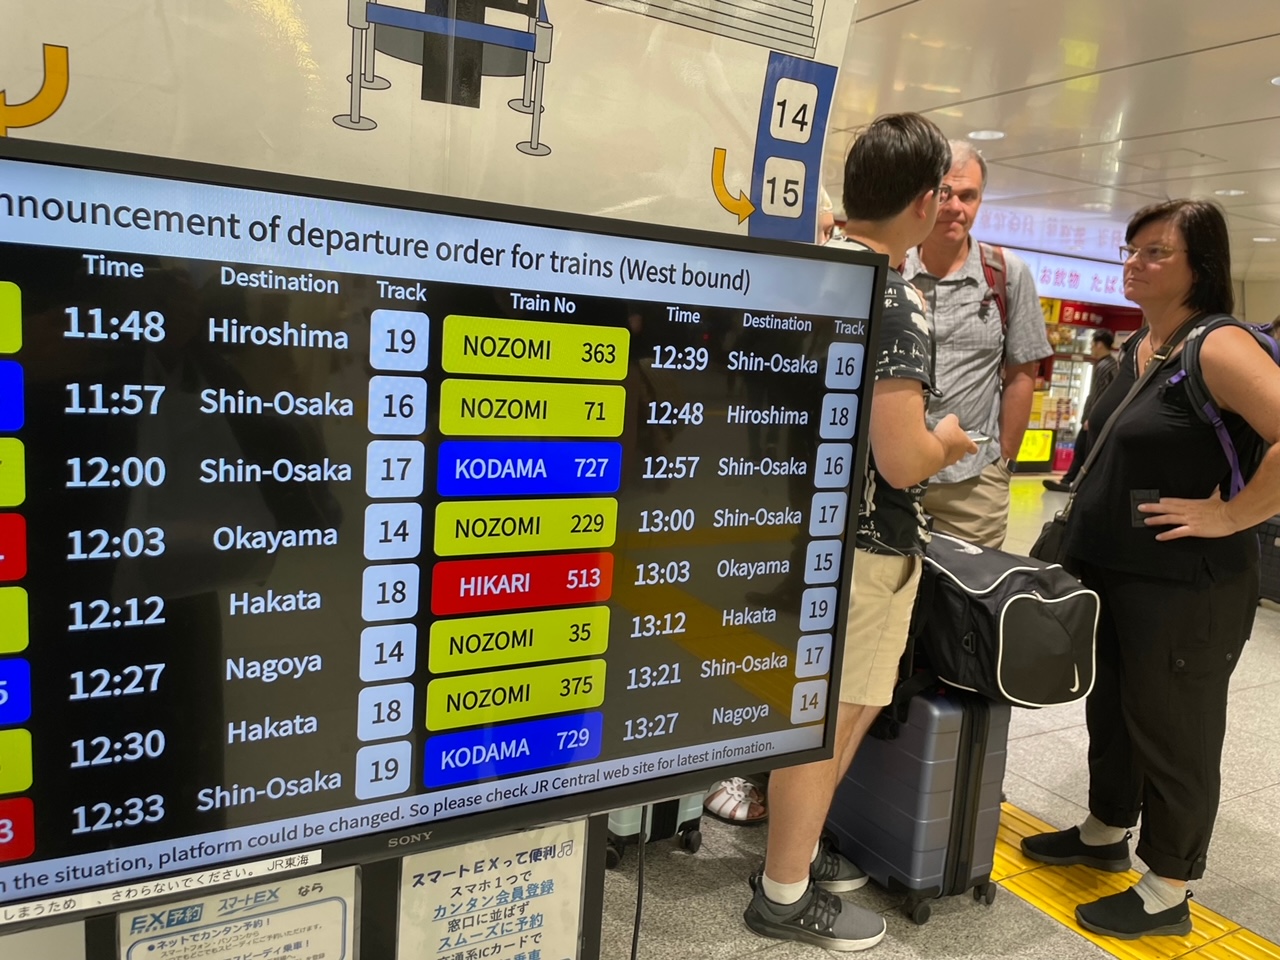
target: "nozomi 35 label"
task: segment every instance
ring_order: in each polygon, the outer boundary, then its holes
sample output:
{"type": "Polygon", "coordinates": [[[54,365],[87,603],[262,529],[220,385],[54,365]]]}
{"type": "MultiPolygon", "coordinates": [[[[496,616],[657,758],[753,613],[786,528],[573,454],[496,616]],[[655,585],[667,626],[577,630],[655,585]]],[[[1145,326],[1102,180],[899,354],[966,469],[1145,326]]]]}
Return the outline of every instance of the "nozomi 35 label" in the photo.
{"type": "Polygon", "coordinates": [[[450,620],[439,620],[432,624],[430,635],[430,667],[433,673],[440,674],[533,662],[575,658],[603,654],[609,647],[610,609],[606,604],[586,607],[514,613],[450,620]]]}
{"type": "MultiPolygon", "coordinates": [[[[70,902],[96,908],[106,888],[131,890],[119,948],[131,960],[177,957],[182,936],[199,935],[216,959],[266,949],[246,942],[247,922],[312,944],[290,954],[340,954],[353,884],[326,874],[243,890],[189,901],[152,907],[141,900],[193,895],[163,884],[265,864],[284,874],[319,848],[364,837],[363,856],[403,853],[392,839],[450,832],[452,818],[493,817],[520,839],[531,824],[598,811],[603,790],[617,806],[653,801],[742,769],[820,760],[833,711],[832,675],[842,656],[854,519],[867,440],[867,392],[885,258],[873,254],[584,219],[540,226],[540,217],[450,199],[450,213],[406,207],[415,197],[229,171],[248,186],[209,183],[210,169],[167,164],[164,176],[107,169],[128,159],[0,137],[0,927],[31,905],[70,902]]],[[[539,868],[535,907],[575,890],[562,872],[539,868]]],[[[450,890],[429,880],[405,892],[412,909],[452,902],[450,890]]],[[[430,954],[468,951],[462,922],[428,943],[430,954]]],[[[581,849],[562,836],[551,860],[581,865],[581,849]]],[[[487,945],[534,955],[498,931],[487,945]]]]}

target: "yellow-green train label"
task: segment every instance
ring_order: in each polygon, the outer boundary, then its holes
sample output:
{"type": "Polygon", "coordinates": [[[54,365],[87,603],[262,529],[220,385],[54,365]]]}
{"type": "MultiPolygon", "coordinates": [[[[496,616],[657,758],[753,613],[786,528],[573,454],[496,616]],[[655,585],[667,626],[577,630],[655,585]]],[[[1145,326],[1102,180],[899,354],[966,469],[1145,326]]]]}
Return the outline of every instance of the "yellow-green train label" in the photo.
{"type": "Polygon", "coordinates": [[[607,652],[611,610],[606,605],[595,606],[486,616],[433,622],[430,630],[429,665],[433,675],[597,655],[607,652]]]}
{"type": "Polygon", "coordinates": [[[448,379],[442,383],[440,406],[440,430],[448,436],[512,436],[617,437],[622,433],[625,410],[625,388],[615,385],[544,383],[493,380],[480,381],[448,379]]]}
{"type": "Polygon", "coordinates": [[[448,373],[563,379],[623,380],[627,372],[630,331],[625,328],[451,315],[444,320],[442,347],[443,369],[448,373]]]}
{"type": "Polygon", "coordinates": [[[436,731],[593,708],[602,705],[604,697],[605,662],[602,658],[435,679],[427,687],[427,729],[436,731]]]}
{"type": "Polygon", "coordinates": [[[442,501],[436,508],[434,545],[437,556],[453,556],[601,548],[613,545],[616,535],[618,504],[614,498],[593,497],[549,500],[442,501]]]}

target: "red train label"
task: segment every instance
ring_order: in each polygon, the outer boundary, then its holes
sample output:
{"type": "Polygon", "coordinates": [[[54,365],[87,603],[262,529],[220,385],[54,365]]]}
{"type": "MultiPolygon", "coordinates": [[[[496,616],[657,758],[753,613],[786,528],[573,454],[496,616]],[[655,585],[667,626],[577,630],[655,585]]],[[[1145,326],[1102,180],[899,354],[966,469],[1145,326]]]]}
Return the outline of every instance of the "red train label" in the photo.
{"type": "Polygon", "coordinates": [[[613,557],[610,553],[588,553],[510,557],[441,562],[433,569],[431,607],[435,616],[588,603],[609,600],[612,591],[613,557]]]}

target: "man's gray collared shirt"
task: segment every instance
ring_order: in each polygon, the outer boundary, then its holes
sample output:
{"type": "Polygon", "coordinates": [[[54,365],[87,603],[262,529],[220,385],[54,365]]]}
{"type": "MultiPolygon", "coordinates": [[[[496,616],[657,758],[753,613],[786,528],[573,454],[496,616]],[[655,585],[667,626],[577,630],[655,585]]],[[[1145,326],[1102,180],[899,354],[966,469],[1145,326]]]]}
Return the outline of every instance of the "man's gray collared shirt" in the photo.
{"type": "Polygon", "coordinates": [[[936,278],[926,270],[916,250],[910,251],[902,274],[920,291],[929,307],[936,341],[935,384],[941,395],[929,398],[928,413],[931,425],[948,414],[955,414],[966,432],[993,437],[991,442],[980,444],[978,452],[943,470],[932,479],[931,483],[957,483],[976,477],[984,468],[1000,458],[999,425],[1004,366],[1024,364],[1052,355],[1034,281],[1027,264],[1006,248],[1008,330],[1003,333],[995,295],[984,277],[978,241],[971,239],[968,257],[959,269],[945,278],[936,278]]]}

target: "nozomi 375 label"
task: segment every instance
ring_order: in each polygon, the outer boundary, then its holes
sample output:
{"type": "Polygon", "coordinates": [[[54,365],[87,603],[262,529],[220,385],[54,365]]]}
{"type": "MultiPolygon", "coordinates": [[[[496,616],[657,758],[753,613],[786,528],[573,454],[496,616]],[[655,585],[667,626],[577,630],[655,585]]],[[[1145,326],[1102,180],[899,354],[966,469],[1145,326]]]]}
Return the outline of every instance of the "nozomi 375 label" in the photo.
{"type": "MultiPolygon", "coordinates": [[[[272,863],[349,838],[501,810],[506,826],[529,826],[558,798],[577,815],[595,810],[594,791],[650,800],[673,787],[662,778],[701,778],[741,765],[818,759],[831,709],[830,677],[840,658],[867,407],[863,371],[882,257],[701,235],[627,235],[625,222],[546,227],[498,219],[486,208],[443,214],[356,201],[201,182],[202,171],[173,169],[174,179],[99,169],[96,155],[0,142],[0,910],[267,859],[272,863]],[[507,255],[441,263],[434,252],[477,244],[507,255]],[[550,268],[570,251],[611,267],[574,274],[550,268]]],[[[156,960],[179,929],[206,931],[220,908],[210,900],[173,912],[173,930],[124,923],[121,955],[156,960]]],[[[326,889],[248,905],[291,929],[296,916],[336,931],[347,899],[326,889]]]]}

